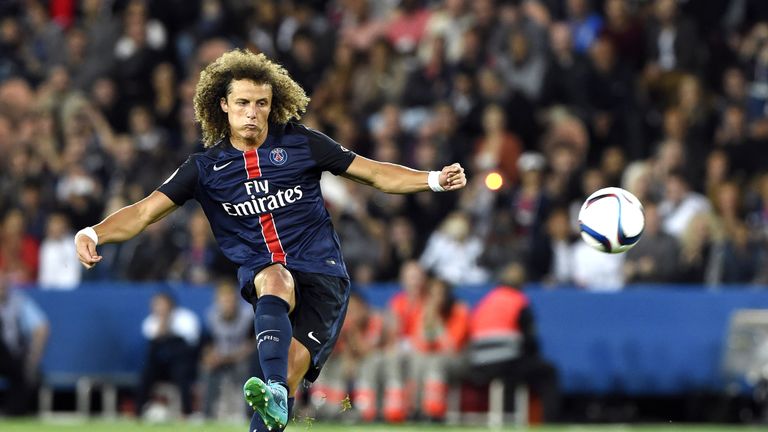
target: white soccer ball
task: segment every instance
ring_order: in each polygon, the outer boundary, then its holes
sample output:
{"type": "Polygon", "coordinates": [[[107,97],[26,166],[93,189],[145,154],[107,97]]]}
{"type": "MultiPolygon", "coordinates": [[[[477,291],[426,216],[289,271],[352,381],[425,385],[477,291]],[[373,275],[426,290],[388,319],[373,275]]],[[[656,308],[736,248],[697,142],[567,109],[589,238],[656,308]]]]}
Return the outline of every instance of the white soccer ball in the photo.
{"type": "Polygon", "coordinates": [[[642,204],[633,194],[623,189],[615,187],[607,187],[599,190],[590,195],[583,204],[579,213],[579,225],[582,239],[590,246],[599,251],[615,254],[625,252],[631,248],[640,240],[644,227],[644,213],[642,204]]]}

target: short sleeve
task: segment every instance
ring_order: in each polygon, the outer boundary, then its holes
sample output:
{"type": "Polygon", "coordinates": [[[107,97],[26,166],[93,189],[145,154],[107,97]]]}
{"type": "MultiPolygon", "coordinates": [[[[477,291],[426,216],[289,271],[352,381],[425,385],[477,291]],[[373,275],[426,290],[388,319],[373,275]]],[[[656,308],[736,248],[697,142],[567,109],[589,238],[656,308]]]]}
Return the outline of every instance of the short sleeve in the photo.
{"type": "Polygon", "coordinates": [[[195,191],[197,186],[199,173],[196,165],[192,156],[190,156],[157,190],[168,196],[175,204],[181,206],[188,200],[194,198],[195,191]]]}
{"type": "Polygon", "coordinates": [[[189,309],[178,307],[173,313],[171,320],[171,331],[185,340],[190,345],[195,345],[198,343],[200,336],[200,324],[196,315],[189,309]]]}
{"type": "Polygon", "coordinates": [[[159,327],[159,323],[157,319],[154,315],[149,315],[143,320],[142,325],[142,334],[146,339],[151,340],[155,338],[157,334],[159,327]]]}
{"type": "Polygon", "coordinates": [[[312,155],[319,168],[324,171],[328,171],[335,175],[339,175],[345,172],[356,156],[355,153],[345,148],[337,142],[320,132],[308,129],[309,143],[312,155]]]}

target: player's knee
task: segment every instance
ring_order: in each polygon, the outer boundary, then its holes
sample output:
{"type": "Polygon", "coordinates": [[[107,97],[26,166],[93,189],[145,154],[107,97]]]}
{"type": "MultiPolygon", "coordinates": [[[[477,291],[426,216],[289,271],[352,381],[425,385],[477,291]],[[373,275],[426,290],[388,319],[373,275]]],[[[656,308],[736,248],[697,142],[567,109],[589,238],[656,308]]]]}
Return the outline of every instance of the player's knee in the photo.
{"type": "Polygon", "coordinates": [[[282,265],[273,265],[264,269],[255,276],[254,283],[258,296],[269,295],[273,295],[281,298],[288,302],[292,309],[294,302],[294,283],[291,274],[282,265]]]}

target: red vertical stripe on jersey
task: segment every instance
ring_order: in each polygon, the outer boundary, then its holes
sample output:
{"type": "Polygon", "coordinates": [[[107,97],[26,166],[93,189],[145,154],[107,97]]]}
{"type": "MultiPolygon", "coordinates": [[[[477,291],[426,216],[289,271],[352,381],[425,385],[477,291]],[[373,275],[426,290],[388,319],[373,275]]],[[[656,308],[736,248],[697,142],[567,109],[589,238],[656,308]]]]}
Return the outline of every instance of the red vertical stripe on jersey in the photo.
{"type": "Polygon", "coordinates": [[[272,255],[272,262],[279,262],[285,264],[286,262],[286,256],[278,235],[274,222],[273,215],[269,212],[264,214],[260,215],[260,223],[262,227],[262,232],[268,248],[272,255]]]}
{"type": "Polygon", "coordinates": [[[261,176],[261,173],[259,163],[259,159],[258,155],[257,150],[250,150],[243,153],[243,155],[245,162],[245,168],[247,172],[247,178],[250,179],[256,178],[261,176]]]}
{"type": "MultiPolygon", "coordinates": [[[[278,235],[273,216],[271,213],[266,213],[259,216],[259,221],[262,228],[262,234],[268,249],[271,254],[271,258],[272,262],[286,263],[286,255],[278,235]]],[[[243,153],[247,175],[247,179],[254,179],[261,176],[259,161],[257,150],[251,150],[243,153]]]]}

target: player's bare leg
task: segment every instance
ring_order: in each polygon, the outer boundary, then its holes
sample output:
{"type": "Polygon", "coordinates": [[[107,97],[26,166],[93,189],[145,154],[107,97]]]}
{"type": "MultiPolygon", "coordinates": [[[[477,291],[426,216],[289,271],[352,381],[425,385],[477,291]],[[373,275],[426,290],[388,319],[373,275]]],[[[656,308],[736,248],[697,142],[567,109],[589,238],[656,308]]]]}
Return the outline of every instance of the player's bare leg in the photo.
{"type": "Polygon", "coordinates": [[[305,375],[309,369],[311,357],[309,350],[300,342],[296,338],[292,339],[288,357],[288,380],[289,394],[292,398],[298,389],[305,375]]]}
{"type": "MultiPolygon", "coordinates": [[[[271,265],[258,273],[254,279],[254,284],[258,298],[255,308],[258,356],[264,379],[252,377],[244,385],[245,399],[256,411],[268,430],[280,430],[287,425],[289,407],[288,392],[289,388],[288,371],[290,349],[293,344],[291,324],[288,315],[295,305],[294,281],[287,269],[280,265],[271,265]]],[[[251,430],[258,430],[253,425],[259,421],[254,417],[251,430]]]]}

